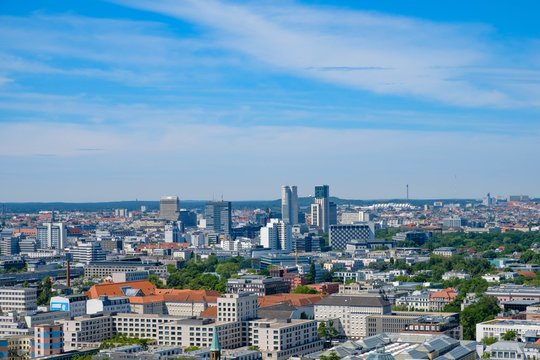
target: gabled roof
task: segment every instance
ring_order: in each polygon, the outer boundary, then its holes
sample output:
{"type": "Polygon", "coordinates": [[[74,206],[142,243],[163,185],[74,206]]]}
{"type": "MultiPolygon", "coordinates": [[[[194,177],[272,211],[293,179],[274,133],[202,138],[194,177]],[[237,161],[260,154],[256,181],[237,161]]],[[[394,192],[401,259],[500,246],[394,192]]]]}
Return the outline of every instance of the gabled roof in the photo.
{"type": "Polygon", "coordinates": [[[311,306],[319,302],[327,296],[322,294],[295,294],[285,293],[283,294],[279,294],[263,296],[259,296],[258,302],[260,307],[264,307],[274,305],[279,303],[283,303],[301,307],[304,306],[311,306]]]}
{"type": "Polygon", "coordinates": [[[217,298],[221,296],[219,292],[212,290],[200,290],[178,289],[156,289],[156,294],[162,295],[165,301],[176,302],[198,302],[217,303],[217,298]]]}
{"type": "Polygon", "coordinates": [[[90,290],[85,293],[90,299],[94,299],[99,298],[99,296],[105,295],[110,297],[119,296],[125,296],[124,292],[122,288],[129,287],[133,289],[137,289],[141,290],[144,295],[150,295],[155,293],[156,287],[150,282],[146,280],[142,280],[138,281],[135,281],[119,283],[105,283],[97,284],[91,287],[90,290]]]}

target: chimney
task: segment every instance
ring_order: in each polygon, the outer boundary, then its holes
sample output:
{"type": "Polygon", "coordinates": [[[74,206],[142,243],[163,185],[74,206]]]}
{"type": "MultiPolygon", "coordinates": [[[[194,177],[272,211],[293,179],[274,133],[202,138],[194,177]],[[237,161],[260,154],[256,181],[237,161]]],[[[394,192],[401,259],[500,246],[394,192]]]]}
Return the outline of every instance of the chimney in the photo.
{"type": "Polygon", "coordinates": [[[70,285],[70,262],[71,261],[67,260],[67,264],[66,281],[66,285],[69,289],[70,285]]]}

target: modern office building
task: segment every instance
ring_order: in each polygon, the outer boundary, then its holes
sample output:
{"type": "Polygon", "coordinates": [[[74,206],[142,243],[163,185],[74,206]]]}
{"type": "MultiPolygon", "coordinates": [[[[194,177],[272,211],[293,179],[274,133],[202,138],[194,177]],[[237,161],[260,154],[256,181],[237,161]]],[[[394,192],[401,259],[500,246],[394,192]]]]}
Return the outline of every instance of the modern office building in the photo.
{"type": "Polygon", "coordinates": [[[345,249],[347,244],[355,240],[374,240],[374,225],[371,221],[370,223],[359,224],[347,224],[331,225],[329,233],[329,243],[332,248],[337,249],[345,249]]]}
{"type": "Polygon", "coordinates": [[[394,240],[399,242],[400,241],[411,241],[415,243],[416,245],[420,246],[427,242],[429,238],[428,234],[424,232],[420,231],[410,231],[406,232],[401,232],[396,234],[391,238],[394,240]]]}
{"type": "Polygon", "coordinates": [[[50,307],[51,311],[69,311],[72,317],[81,316],[85,315],[87,310],[87,305],[88,296],[83,294],[73,294],[75,295],[60,296],[56,296],[51,298],[50,303],[50,307]]]}
{"type": "Polygon", "coordinates": [[[101,242],[93,242],[81,243],[74,247],[71,252],[73,259],[78,261],[82,263],[86,263],[87,264],[93,261],[101,261],[106,259],[106,256],[102,248],[101,242]]]}
{"type": "Polygon", "coordinates": [[[164,239],[166,243],[176,243],[180,242],[180,230],[177,223],[173,222],[172,224],[166,224],[164,228],[164,239]]]}
{"type": "Polygon", "coordinates": [[[171,221],[177,221],[178,219],[180,208],[180,204],[178,196],[163,196],[160,200],[160,218],[171,221]]]}
{"type": "Polygon", "coordinates": [[[282,186],[281,191],[282,198],[281,202],[282,216],[282,221],[287,224],[293,225],[298,224],[298,203],[297,186],[282,186]]]}
{"type": "Polygon", "coordinates": [[[97,299],[91,299],[87,301],[86,306],[86,314],[94,314],[102,312],[105,313],[109,313],[113,312],[118,313],[131,313],[131,308],[129,298],[120,296],[116,297],[101,296],[97,299]]]}
{"type": "Polygon", "coordinates": [[[443,227],[448,228],[459,228],[467,225],[467,219],[459,217],[460,216],[453,216],[449,217],[443,218],[443,227]]]}
{"type": "Polygon", "coordinates": [[[159,275],[162,274],[167,274],[166,265],[159,262],[151,261],[143,261],[140,258],[130,259],[115,261],[93,261],[84,267],[84,277],[99,277],[103,278],[108,276],[112,276],[112,273],[119,272],[126,272],[147,271],[151,274],[159,275]]]}
{"type": "Polygon", "coordinates": [[[205,211],[206,225],[206,229],[214,231],[221,234],[230,234],[232,227],[231,202],[225,201],[214,201],[206,203],[205,211]]]}
{"type": "Polygon", "coordinates": [[[258,295],[245,292],[230,294],[225,294],[217,299],[217,321],[230,322],[245,321],[257,318],[258,310],[258,295]]]}
{"type": "Polygon", "coordinates": [[[270,222],[264,227],[260,229],[260,243],[263,247],[274,250],[279,250],[292,251],[292,230],[291,225],[282,221],[278,219],[270,219],[270,222]]]}
{"type": "Polygon", "coordinates": [[[226,287],[227,293],[237,294],[243,292],[255,294],[261,296],[290,292],[290,285],[285,281],[280,278],[276,278],[253,275],[248,275],[238,278],[232,278],[228,280],[226,287]]]}
{"type": "Polygon", "coordinates": [[[323,321],[333,320],[345,336],[352,339],[363,338],[367,336],[367,316],[374,314],[386,315],[392,313],[391,304],[387,299],[380,296],[370,295],[349,295],[333,294],[321,300],[314,305],[314,312],[315,320],[323,321]]]}
{"type": "Polygon", "coordinates": [[[330,212],[329,189],[329,185],[321,185],[319,186],[315,186],[315,203],[311,205],[311,224],[320,228],[324,232],[328,232],[330,223],[330,212]]]}
{"type": "Polygon", "coordinates": [[[111,338],[115,333],[113,326],[112,317],[108,314],[95,314],[91,315],[88,315],[76,317],[66,320],[60,320],[59,323],[63,325],[64,339],[64,347],[65,351],[80,349],[91,346],[95,346],[95,342],[100,342],[111,338]]]}
{"type": "Polygon", "coordinates": [[[28,287],[29,288],[19,287],[2,287],[0,290],[0,311],[5,313],[6,312],[14,311],[17,312],[32,311],[37,309],[37,289],[28,287]]]}

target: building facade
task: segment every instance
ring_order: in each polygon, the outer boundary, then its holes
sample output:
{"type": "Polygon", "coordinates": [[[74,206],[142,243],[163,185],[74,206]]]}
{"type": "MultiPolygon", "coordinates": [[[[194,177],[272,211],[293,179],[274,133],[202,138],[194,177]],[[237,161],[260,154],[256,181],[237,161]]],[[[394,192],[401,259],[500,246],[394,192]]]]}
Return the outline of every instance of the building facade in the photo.
{"type": "Polygon", "coordinates": [[[293,225],[298,224],[298,203],[297,186],[282,186],[281,191],[282,198],[281,203],[282,217],[282,221],[287,224],[293,225]]]}

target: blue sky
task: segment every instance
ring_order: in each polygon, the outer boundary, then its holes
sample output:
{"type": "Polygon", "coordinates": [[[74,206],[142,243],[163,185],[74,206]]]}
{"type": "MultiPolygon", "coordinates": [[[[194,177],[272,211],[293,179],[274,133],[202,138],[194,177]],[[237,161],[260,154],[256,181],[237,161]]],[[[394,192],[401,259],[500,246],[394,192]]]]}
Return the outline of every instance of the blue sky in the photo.
{"type": "Polygon", "coordinates": [[[536,24],[540,6],[535,0],[512,5],[505,1],[404,2],[400,1],[190,1],[164,0],[68,1],[4,1],[0,2],[0,177],[0,201],[87,201],[156,199],[165,194],[177,194],[182,199],[207,199],[218,193],[231,200],[279,198],[280,184],[298,184],[300,195],[310,195],[315,184],[328,183],[334,196],[365,199],[403,197],[408,182],[412,198],[481,197],[487,193],[540,195],[538,188],[540,148],[540,27],[536,24]]]}

